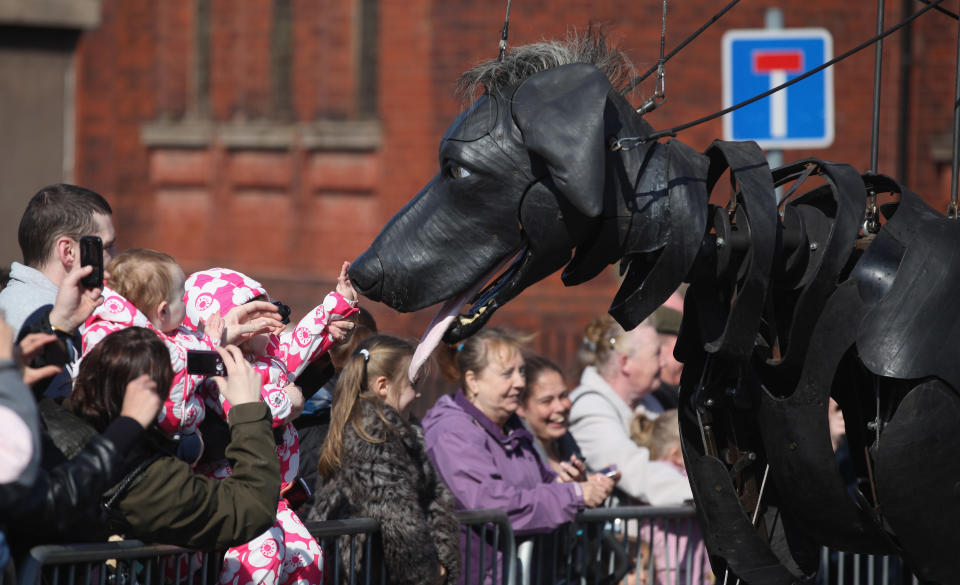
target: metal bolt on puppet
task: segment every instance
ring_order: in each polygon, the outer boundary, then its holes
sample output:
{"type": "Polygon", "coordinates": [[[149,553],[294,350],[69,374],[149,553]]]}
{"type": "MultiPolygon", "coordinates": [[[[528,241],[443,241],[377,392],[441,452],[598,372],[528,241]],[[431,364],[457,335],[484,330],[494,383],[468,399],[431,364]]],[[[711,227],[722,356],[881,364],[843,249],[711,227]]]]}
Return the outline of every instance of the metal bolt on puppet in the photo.
{"type": "Polygon", "coordinates": [[[946,585],[960,578],[960,358],[960,306],[954,300],[960,279],[960,224],[928,207],[919,196],[884,175],[860,172],[844,164],[809,158],[771,170],[756,143],[715,141],[703,154],[674,139],[664,141],[624,97],[615,53],[595,33],[555,43],[521,46],[474,70],[486,92],[452,123],[440,141],[441,171],[388,224],[350,268],[350,278],[363,295],[405,312],[445,302],[424,340],[455,342],[477,332],[497,309],[537,281],[560,269],[565,285],[581,285],[618,261],[625,277],[609,311],[627,330],[635,326],[684,282],[690,282],[676,354],[684,363],[680,420],[685,460],[713,567],[721,582],[772,585],[814,582],[820,545],[857,553],[902,554],[922,579],[946,585]],[[828,402],[831,396],[841,405],[858,483],[852,498],[838,472],[828,433],[828,402]],[[722,175],[729,177],[731,196],[725,207],[707,204],[722,175]],[[522,78],[533,62],[550,64],[522,78]],[[786,195],[778,205],[773,189],[783,186],[786,195]]]}

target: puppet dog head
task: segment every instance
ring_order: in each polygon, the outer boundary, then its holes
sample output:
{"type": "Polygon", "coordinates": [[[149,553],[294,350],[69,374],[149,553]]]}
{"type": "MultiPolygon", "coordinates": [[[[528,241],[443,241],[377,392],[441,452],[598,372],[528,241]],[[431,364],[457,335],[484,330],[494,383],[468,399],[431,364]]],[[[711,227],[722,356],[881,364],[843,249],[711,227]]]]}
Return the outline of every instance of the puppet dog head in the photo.
{"type": "MultiPolygon", "coordinates": [[[[453,298],[457,309],[465,302],[473,304],[470,311],[456,320],[444,338],[452,343],[477,331],[501,305],[532,284],[570,263],[563,279],[569,284],[585,281],[617,259],[625,236],[616,223],[625,218],[629,225],[637,175],[648,153],[644,147],[633,152],[634,180],[625,175],[621,153],[613,153],[609,147],[610,137],[648,134],[652,130],[614,88],[605,73],[592,64],[574,62],[550,67],[486,93],[454,121],[442,138],[439,151],[441,171],[385,227],[368,250],[354,261],[349,275],[361,293],[401,311],[412,311],[453,298]],[[613,244],[601,254],[592,253],[606,226],[613,244]],[[481,291],[490,278],[506,265],[510,267],[481,291]],[[571,260],[573,250],[590,261],[571,260]]],[[[658,207],[664,198],[651,196],[648,207],[658,207]]],[[[662,232],[649,243],[652,248],[663,243],[662,232]]]]}

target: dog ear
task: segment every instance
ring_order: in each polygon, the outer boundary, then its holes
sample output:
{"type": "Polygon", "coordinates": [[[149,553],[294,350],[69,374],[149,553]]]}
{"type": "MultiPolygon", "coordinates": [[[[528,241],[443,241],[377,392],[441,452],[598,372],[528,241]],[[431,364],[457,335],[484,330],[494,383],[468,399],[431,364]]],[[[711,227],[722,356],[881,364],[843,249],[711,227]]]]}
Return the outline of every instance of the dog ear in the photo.
{"type": "Polygon", "coordinates": [[[587,217],[595,218],[602,212],[605,165],[604,111],[608,94],[612,88],[605,74],[592,65],[579,63],[552,68],[532,76],[521,84],[513,95],[512,110],[514,120],[522,134],[524,146],[544,159],[554,183],[573,206],[587,217]]]}

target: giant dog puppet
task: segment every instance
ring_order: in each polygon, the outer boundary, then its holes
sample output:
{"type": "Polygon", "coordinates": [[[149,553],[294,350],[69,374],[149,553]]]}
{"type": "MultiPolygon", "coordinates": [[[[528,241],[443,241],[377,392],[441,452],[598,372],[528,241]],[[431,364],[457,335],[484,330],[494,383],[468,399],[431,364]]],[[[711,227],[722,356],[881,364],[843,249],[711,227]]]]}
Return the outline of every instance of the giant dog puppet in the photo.
{"type": "MultiPolygon", "coordinates": [[[[755,143],[715,142],[703,155],[676,141],[619,141],[653,132],[595,65],[596,55],[572,55],[544,65],[541,57],[519,67],[508,58],[502,66],[538,73],[496,84],[450,125],[439,145],[442,170],[388,224],[349,270],[360,292],[404,312],[447,301],[435,322],[449,343],[475,333],[498,308],[533,283],[562,267],[565,285],[584,283],[618,260],[625,277],[609,311],[627,330],[638,324],[683,281],[690,282],[677,354],[685,364],[681,386],[681,431],[686,462],[714,571],[756,585],[806,583],[814,579],[820,545],[861,553],[901,553],[922,578],[943,584],[960,579],[960,358],[960,304],[952,302],[960,275],[960,225],[931,210],[918,196],[883,175],[861,175],[847,165],[808,159],[771,171],[755,143]],[[838,472],[828,435],[827,410],[831,395],[841,404],[858,483],[852,497],[838,472]],[[708,197],[722,176],[730,179],[731,200],[724,208],[708,205],[708,197]],[[864,211],[871,192],[885,200],[875,219],[864,211]],[[790,189],[778,209],[774,187],[790,189]],[[473,305],[466,315],[455,314],[465,302],[473,305]]],[[[524,59],[524,48],[513,49],[514,61],[524,59]]]]}

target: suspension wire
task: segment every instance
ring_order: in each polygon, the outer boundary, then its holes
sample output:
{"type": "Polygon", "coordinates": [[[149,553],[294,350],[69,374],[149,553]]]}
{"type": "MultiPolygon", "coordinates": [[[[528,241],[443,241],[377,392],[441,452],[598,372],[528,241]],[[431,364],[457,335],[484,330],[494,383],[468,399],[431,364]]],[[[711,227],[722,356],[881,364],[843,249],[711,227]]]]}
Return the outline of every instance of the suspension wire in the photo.
{"type": "Polygon", "coordinates": [[[877,41],[890,35],[909,24],[945,0],[931,0],[930,4],[893,27],[817,67],[806,72],[780,85],[737,104],[691,122],[665,130],[652,133],[647,136],[621,138],[611,145],[611,150],[628,150],[640,143],[651,141],[666,137],[674,136],[679,132],[715,119],[753,103],[781,90],[800,82],[864,49],[877,41]]]}
{"type": "MultiPolygon", "coordinates": [[[[661,57],[664,63],[669,60],[683,49],[703,32],[722,17],[722,16],[736,5],[741,0],[731,0],[722,10],[717,13],[669,53],[664,58],[663,53],[663,45],[661,42],[661,57]]],[[[661,63],[659,62],[643,74],[635,77],[632,80],[621,93],[623,96],[627,94],[648,77],[662,67],[661,63]]]]}
{"type": "Polygon", "coordinates": [[[654,95],[649,98],[636,110],[641,116],[652,111],[664,102],[665,96],[665,73],[664,68],[665,60],[664,56],[666,31],[667,0],[662,0],[661,31],[659,49],[659,59],[656,67],[657,73],[657,84],[654,91],[654,95]]]}
{"type": "Polygon", "coordinates": [[[502,62],[507,48],[508,31],[510,11],[511,9],[512,0],[507,0],[507,4],[504,24],[501,33],[501,37],[499,43],[498,62],[502,62]]]}
{"type": "MultiPolygon", "coordinates": [[[[952,18],[956,20],[960,20],[960,16],[958,14],[954,13],[949,10],[939,6],[935,6],[935,10],[952,18]]],[[[925,4],[930,4],[932,0],[918,0],[925,4]]]]}
{"type": "Polygon", "coordinates": [[[960,153],[957,152],[960,147],[957,142],[960,135],[960,19],[958,19],[957,60],[956,65],[957,69],[954,102],[954,111],[952,157],[952,167],[950,201],[947,212],[947,216],[952,219],[957,219],[958,215],[958,167],[960,167],[960,153]]]}
{"type": "MultiPolygon", "coordinates": [[[[878,169],[879,127],[882,69],[882,58],[883,42],[882,38],[875,44],[875,56],[874,81],[872,131],[871,147],[870,170],[871,173],[876,173],[878,169]]],[[[882,34],[884,29],[884,20],[885,0],[877,0],[877,26],[876,31],[877,35],[882,34]]],[[[872,195],[872,201],[875,205],[875,195],[872,195]]]]}
{"type": "MultiPolygon", "coordinates": [[[[876,173],[878,169],[878,162],[882,73],[883,49],[883,40],[881,39],[875,45],[873,104],[871,135],[870,163],[869,172],[876,173]]],[[[877,192],[871,188],[868,192],[866,207],[861,232],[865,235],[878,232],[880,227],[877,215],[877,192]]],[[[884,26],[885,0],[877,0],[876,31],[878,35],[882,33],[884,26]]]]}

